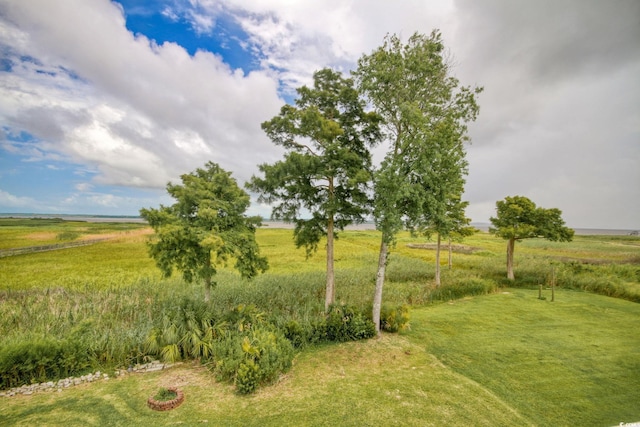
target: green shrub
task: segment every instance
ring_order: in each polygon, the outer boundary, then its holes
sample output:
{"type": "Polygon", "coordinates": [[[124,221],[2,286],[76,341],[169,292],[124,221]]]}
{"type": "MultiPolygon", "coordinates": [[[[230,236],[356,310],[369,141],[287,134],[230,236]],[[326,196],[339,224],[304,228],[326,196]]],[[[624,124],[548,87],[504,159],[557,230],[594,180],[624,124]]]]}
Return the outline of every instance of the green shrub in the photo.
{"type": "Polygon", "coordinates": [[[10,343],[5,343],[0,350],[0,389],[9,388],[32,383],[44,382],[88,372],[92,366],[91,360],[84,347],[80,342],[73,340],[40,339],[10,343]]]}
{"type": "Polygon", "coordinates": [[[252,360],[250,359],[241,363],[237,371],[235,383],[238,394],[249,394],[254,392],[258,386],[259,366],[252,360]]]}
{"type": "Polygon", "coordinates": [[[161,356],[164,361],[171,362],[184,359],[208,358],[211,354],[213,341],[221,332],[222,324],[216,324],[214,315],[209,309],[206,303],[199,300],[184,297],[174,304],[164,308],[160,323],[152,329],[145,342],[144,351],[151,355],[161,356]]]}
{"type": "Polygon", "coordinates": [[[236,329],[240,332],[251,329],[255,325],[263,324],[265,321],[265,314],[252,304],[248,305],[240,304],[233,309],[227,312],[223,317],[224,321],[228,323],[231,328],[236,329]]]}
{"type": "Polygon", "coordinates": [[[290,341],[294,348],[302,348],[309,342],[309,338],[308,329],[305,329],[298,321],[294,320],[290,320],[286,322],[283,328],[285,337],[290,341]]]}
{"type": "Polygon", "coordinates": [[[370,338],[375,335],[375,326],[372,321],[360,312],[353,306],[337,304],[332,304],[329,309],[326,320],[326,334],[327,340],[338,342],[352,341],[370,338]]]}
{"type": "Polygon", "coordinates": [[[253,392],[258,386],[272,382],[277,379],[280,374],[287,371],[291,366],[294,354],[293,346],[283,333],[272,328],[255,326],[251,329],[242,331],[230,329],[224,337],[214,343],[212,357],[215,362],[211,365],[219,380],[234,381],[239,394],[246,394],[253,392]]]}
{"type": "Polygon", "coordinates": [[[383,306],[381,310],[380,323],[381,329],[385,331],[395,333],[399,331],[407,329],[409,326],[409,321],[410,317],[409,312],[409,307],[405,304],[395,307],[383,306]]]}

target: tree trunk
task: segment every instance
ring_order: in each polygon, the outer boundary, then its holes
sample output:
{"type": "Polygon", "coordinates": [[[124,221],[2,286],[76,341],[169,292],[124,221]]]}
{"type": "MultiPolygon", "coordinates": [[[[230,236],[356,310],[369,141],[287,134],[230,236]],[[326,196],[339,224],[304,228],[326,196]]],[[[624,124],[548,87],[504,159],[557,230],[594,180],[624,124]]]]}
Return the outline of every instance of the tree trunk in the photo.
{"type": "Polygon", "coordinates": [[[374,296],[372,317],[376,332],[379,337],[380,334],[380,323],[381,313],[382,297],[385,275],[388,252],[388,246],[385,240],[385,236],[383,234],[379,254],[378,271],[377,269],[375,291],[374,296]]]}
{"type": "Polygon", "coordinates": [[[208,303],[211,299],[211,287],[212,280],[211,282],[211,277],[206,277],[205,280],[205,294],[204,301],[208,303]]]}
{"type": "Polygon", "coordinates": [[[451,237],[449,237],[448,242],[448,267],[450,271],[452,268],[452,241],[451,237]]]}
{"type": "Polygon", "coordinates": [[[326,260],[327,264],[326,283],[325,308],[325,312],[328,312],[329,306],[335,302],[335,285],[334,262],[334,221],[333,216],[330,216],[327,227],[327,233],[326,260]]]}
{"type": "Polygon", "coordinates": [[[509,280],[514,280],[513,262],[515,245],[515,239],[511,237],[508,241],[507,248],[507,276],[509,280]]]}
{"type": "Polygon", "coordinates": [[[435,272],[435,287],[439,287],[441,283],[440,276],[440,253],[441,241],[441,237],[440,233],[437,233],[436,259],[435,272]]]}

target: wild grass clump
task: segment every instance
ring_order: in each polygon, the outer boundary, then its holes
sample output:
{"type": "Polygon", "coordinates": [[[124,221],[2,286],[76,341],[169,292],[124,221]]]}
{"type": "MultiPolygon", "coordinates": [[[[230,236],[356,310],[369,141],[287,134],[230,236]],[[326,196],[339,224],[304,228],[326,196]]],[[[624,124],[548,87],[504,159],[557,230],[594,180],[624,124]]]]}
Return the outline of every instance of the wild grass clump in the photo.
{"type": "Polygon", "coordinates": [[[624,259],[620,261],[612,261],[605,259],[590,258],[582,260],[578,258],[572,259],[549,257],[535,257],[527,254],[516,265],[516,281],[510,281],[501,275],[495,278],[496,282],[505,287],[512,287],[534,289],[541,285],[577,290],[623,299],[635,302],[640,302],[640,267],[630,259],[624,259]]]}
{"type": "Polygon", "coordinates": [[[497,284],[494,281],[485,279],[470,277],[472,278],[462,279],[452,283],[442,285],[436,288],[433,288],[429,294],[429,300],[432,302],[441,302],[459,299],[469,296],[474,296],[490,294],[495,292],[498,288],[497,284]]]}
{"type": "Polygon", "coordinates": [[[177,392],[173,390],[170,390],[166,388],[160,388],[158,392],[154,395],[153,399],[157,401],[167,401],[172,400],[177,397],[177,392]]]}
{"type": "Polygon", "coordinates": [[[57,234],[56,239],[62,241],[72,241],[77,239],[80,235],[80,233],[75,231],[65,231],[57,234]]]}
{"type": "Polygon", "coordinates": [[[76,376],[89,372],[94,365],[93,361],[87,352],[85,344],[81,338],[73,336],[66,340],[58,340],[50,338],[44,338],[4,343],[0,350],[0,390],[28,384],[44,382],[72,376],[76,376]]]}
{"type": "Polygon", "coordinates": [[[640,267],[633,265],[592,265],[573,262],[569,262],[556,266],[557,274],[556,285],[563,288],[579,290],[627,300],[634,302],[640,302],[640,289],[632,285],[633,282],[640,282],[640,267]]]}

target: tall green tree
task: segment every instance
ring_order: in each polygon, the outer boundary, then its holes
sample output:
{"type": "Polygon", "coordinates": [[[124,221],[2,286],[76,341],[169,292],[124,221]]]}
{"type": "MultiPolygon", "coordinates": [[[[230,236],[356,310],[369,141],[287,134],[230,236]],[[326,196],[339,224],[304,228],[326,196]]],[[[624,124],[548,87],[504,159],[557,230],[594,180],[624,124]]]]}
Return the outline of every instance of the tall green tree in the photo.
{"type": "Polygon", "coordinates": [[[245,213],[250,204],[250,197],[243,189],[239,187],[229,172],[224,171],[218,164],[208,162],[204,169],[198,168],[192,173],[181,175],[182,184],[167,184],[167,191],[176,201],[174,205],[157,208],[141,209],[140,214],[151,226],[155,232],[155,237],[149,244],[149,253],[165,276],[169,277],[175,269],[181,272],[185,281],[203,280],[205,290],[205,301],[210,301],[212,287],[216,285],[213,279],[219,266],[226,265],[228,261],[235,261],[234,266],[243,277],[251,278],[268,268],[267,259],[259,255],[259,248],[255,239],[255,230],[262,220],[258,217],[247,217],[245,213]]]}
{"type": "Polygon", "coordinates": [[[423,136],[424,147],[418,154],[418,158],[415,169],[420,172],[411,172],[420,178],[413,178],[420,181],[423,194],[414,200],[422,204],[417,207],[416,213],[407,220],[410,229],[417,230],[428,237],[435,233],[437,237],[434,286],[440,286],[441,282],[440,253],[442,237],[449,238],[454,235],[459,236],[467,233],[469,220],[465,215],[466,202],[462,201],[462,195],[464,191],[465,177],[469,171],[464,144],[468,139],[466,122],[477,117],[478,107],[472,95],[466,101],[472,107],[465,111],[450,107],[442,113],[442,118],[429,127],[429,133],[423,136]]]}
{"type": "Polygon", "coordinates": [[[497,216],[489,218],[492,225],[489,229],[490,233],[507,240],[507,276],[509,280],[514,280],[513,261],[516,241],[532,238],[544,238],[551,241],[571,241],[575,232],[570,228],[566,227],[560,210],[555,208],[547,209],[538,206],[531,200],[522,196],[508,196],[504,200],[496,202],[497,216]]]}
{"type": "Polygon", "coordinates": [[[375,176],[374,216],[377,228],[382,232],[373,308],[373,321],[378,327],[388,253],[395,240],[395,236],[405,223],[417,225],[420,218],[433,220],[436,209],[446,210],[443,206],[445,198],[434,197],[433,190],[441,187],[436,166],[437,160],[448,161],[447,144],[460,142],[466,130],[463,123],[474,119],[478,111],[474,96],[482,90],[459,86],[458,80],[452,76],[441,34],[434,30],[429,36],[417,33],[413,34],[405,44],[395,35],[387,35],[382,46],[371,53],[360,58],[355,74],[360,90],[365,94],[377,113],[382,117],[390,144],[389,149],[375,176]]]}
{"type": "Polygon", "coordinates": [[[293,105],[283,105],[279,115],[262,124],[262,128],[273,142],[286,150],[284,159],[273,164],[263,164],[259,166],[264,178],[254,176],[246,187],[259,194],[259,201],[272,205],[272,218],[295,223],[294,237],[297,247],[305,246],[308,256],[315,252],[321,239],[326,237],[326,260],[327,264],[325,309],[335,301],[334,244],[337,232],[349,224],[364,221],[370,209],[369,185],[371,178],[371,159],[370,148],[380,140],[379,117],[365,110],[365,105],[354,86],[353,80],[343,77],[340,73],[327,68],[314,73],[312,89],[306,86],[297,89],[298,97],[293,105]]]}

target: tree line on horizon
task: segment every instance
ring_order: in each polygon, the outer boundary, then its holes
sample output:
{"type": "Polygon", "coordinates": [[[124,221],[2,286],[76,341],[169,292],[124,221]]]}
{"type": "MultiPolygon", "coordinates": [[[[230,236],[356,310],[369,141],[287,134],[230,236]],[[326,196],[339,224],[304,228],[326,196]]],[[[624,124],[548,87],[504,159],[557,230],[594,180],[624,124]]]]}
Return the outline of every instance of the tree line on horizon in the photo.
{"type": "MultiPolygon", "coordinates": [[[[372,217],[381,239],[373,302],[372,318],[378,334],[386,265],[398,232],[405,229],[422,236],[435,235],[437,239],[435,285],[440,286],[440,244],[442,238],[457,240],[475,232],[464,212],[469,203],[462,200],[468,167],[465,145],[469,140],[467,124],[476,120],[479,113],[477,98],[484,88],[462,86],[452,74],[452,66],[439,31],[435,30],[429,35],[415,33],[404,43],[395,35],[387,35],[382,46],[359,59],[357,68],[350,78],[328,68],[314,72],[312,87],[300,86],[293,104],[284,104],[277,116],[261,124],[262,128],[273,143],[285,149],[284,157],[276,163],[259,165],[260,175],[252,177],[245,187],[258,195],[258,201],[272,205],[272,219],[294,223],[293,237],[297,247],[304,247],[308,256],[317,251],[319,243],[326,238],[326,266],[325,310],[335,303],[334,240],[345,227],[372,217]],[[384,141],[388,141],[388,148],[380,165],[372,164],[372,149],[384,141]]],[[[267,260],[261,256],[254,235],[261,218],[245,216],[251,198],[219,164],[208,162],[204,168],[181,176],[182,185],[168,183],[167,191],[177,201],[174,205],[140,210],[140,215],[155,229],[156,237],[149,245],[149,254],[167,277],[177,268],[186,281],[203,280],[205,287],[205,301],[210,299],[217,267],[232,259],[241,276],[251,278],[268,268],[267,260]]],[[[525,238],[542,237],[552,240],[571,240],[574,231],[565,227],[559,210],[538,208],[526,197],[514,196],[497,203],[497,218],[491,218],[491,232],[507,240],[508,278],[513,279],[513,254],[515,242],[525,238]]]]}

